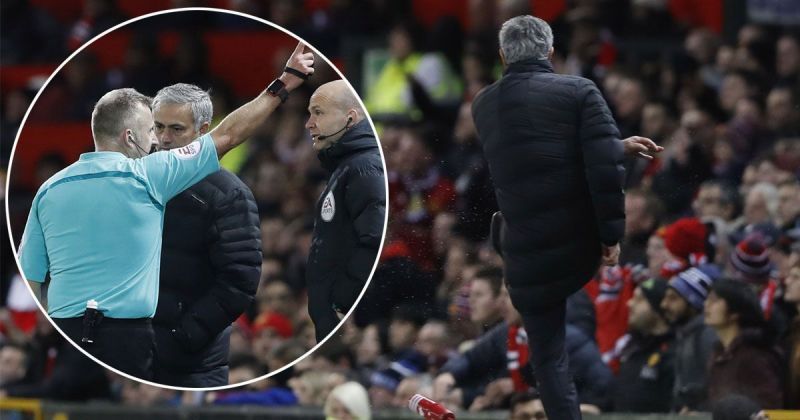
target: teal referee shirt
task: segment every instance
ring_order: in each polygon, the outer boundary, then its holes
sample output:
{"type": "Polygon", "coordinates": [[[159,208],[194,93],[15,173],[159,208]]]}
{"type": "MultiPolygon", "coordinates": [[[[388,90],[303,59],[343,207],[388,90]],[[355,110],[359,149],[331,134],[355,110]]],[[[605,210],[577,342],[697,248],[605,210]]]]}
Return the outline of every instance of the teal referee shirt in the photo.
{"type": "Polygon", "coordinates": [[[96,300],[105,316],[115,318],[151,318],[156,310],[164,212],[167,201],[220,168],[213,139],[207,134],[185,147],[155,153],[135,160],[116,152],[95,152],[82,154],[79,160],[56,174],[42,185],[34,198],[19,250],[21,268],[28,280],[42,282],[49,271],[51,279],[47,295],[49,316],[57,318],[81,317],[90,298],[96,300]]]}

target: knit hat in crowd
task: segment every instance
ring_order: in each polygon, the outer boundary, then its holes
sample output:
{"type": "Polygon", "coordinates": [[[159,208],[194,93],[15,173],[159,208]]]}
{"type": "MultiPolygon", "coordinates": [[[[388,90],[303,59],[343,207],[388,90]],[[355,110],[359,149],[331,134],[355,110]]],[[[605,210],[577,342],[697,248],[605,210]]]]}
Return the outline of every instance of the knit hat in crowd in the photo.
{"type": "Polygon", "coordinates": [[[691,306],[698,310],[703,310],[704,302],[714,281],[718,279],[721,274],[719,270],[715,265],[710,264],[706,264],[698,267],[692,267],[674,276],[669,282],[669,286],[685,299],[691,306]]]}
{"type": "Polygon", "coordinates": [[[783,235],[780,229],[774,224],[770,222],[764,222],[760,223],[747,225],[740,229],[736,230],[729,235],[729,242],[733,244],[738,244],[750,236],[757,233],[761,235],[766,247],[771,247],[777,245],[783,235]]]}
{"type": "Polygon", "coordinates": [[[661,308],[661,302],[665,296],[668,285],[666,281],[658,278],[652,278],[643,282],[639,283],[639,287],[643,295],[649,303],[653,311],[663,318],[664,318],[663,310],[661,308]]]}
{"type": "Polygon", "coordinates": [[[767,249],[768,245],[766,239],[759,232],[754,232],[743,239],[734,249],[730,257],[731,263],[737,274],[740,278],[748,282],[762,284],[768,281],[772,268],[767,249]]]}
{"type": "Polygon", "coordinates": [[[680,219],[664,228],[660,233],[664,240],[665,246],[673,256],[689,261],[691,254],[706,254],[707,227],[698,219],[693,217],[688,217],[680,219]]]}

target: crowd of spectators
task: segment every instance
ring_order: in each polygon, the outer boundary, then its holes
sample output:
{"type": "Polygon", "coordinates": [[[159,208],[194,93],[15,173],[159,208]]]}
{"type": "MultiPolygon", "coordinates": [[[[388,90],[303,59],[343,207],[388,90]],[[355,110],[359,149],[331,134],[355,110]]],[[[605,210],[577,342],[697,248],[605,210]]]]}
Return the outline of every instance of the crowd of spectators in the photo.
{"type": "MultiPolygon", "coordinates": [[[[631,158],[626,164],[626,233],[620,266],[601,269],[568,303],[567,350],[584,412],[705,412],[740,396],[760,408],[800,408],[800,163],[800,37],[795,27],[745,20],[730,34],[675,12],[666,1],[566,1],[567,9],[551,20],[555,38],[554,71],[591,78],[602,90],[623,135],[643,135],[667,149],[653,160],[631,158]]],[[[276,1],[295,12],[287,25],[327,53],[345,56],[363,35],[386,40],[376,49],[358,53],[375,71],[347,68],[346,76],[364,76],[355,81],[378,129],[389,175],[390,199],[389,225],[379,265],[360,305],[336,336],[290,369],[241,389],[212,393],[177,393],[111,377],[108,397],[129,404],[241,404],[333,406],[325,400],[341,384],[360,383],[366,390],[372,410],[405,406],[410,396],[419,392],[458,410],[511,409],[512,419],[542,410],[535,397],[535,381],[527,365],[527,337],[502,285],[502,261],[488,241],[490,217],[496,209],[492,186],[471,118],[470,105],[477,92],[503,74],[497,55],[496,31],[506,18],[532,12],[528,1],[465,1],[469,25],[447,15],[428,25],[420,25],[411,2],[331,2],[331,8],[307,13],[276,1]]],[[[231,373],[241,379],[259,376],[266,367],[294,359],[297,340],[279,341],[283,326],[271,314],[284,314],[297,335],[312,341],[307,322],[292,318],[304,305],[297,287],[308,239],[308,225],[287,223],[280,215],[302,213],[306,202],[287,180],[315,164],[284,171],[275,161],[313,162],[292,139],[303,136],[299,111],[275,124],[273,148],[250,156],[262,163],[255,172],[240,172],[258,196],[272,204],[261,207],[265,262],[258,302],[265,328],[239,329],[230,346],[244,347],[250,333],[257,351],[231,358],[231,373]]],[[[1,356],[25,360],[19,346],[10,346],[1,356]]],[[[286,17],[274,7],[260,13],[266,18],[286,17]]],[[[363,413],[363,406],[346,408],[363,413]]]]}

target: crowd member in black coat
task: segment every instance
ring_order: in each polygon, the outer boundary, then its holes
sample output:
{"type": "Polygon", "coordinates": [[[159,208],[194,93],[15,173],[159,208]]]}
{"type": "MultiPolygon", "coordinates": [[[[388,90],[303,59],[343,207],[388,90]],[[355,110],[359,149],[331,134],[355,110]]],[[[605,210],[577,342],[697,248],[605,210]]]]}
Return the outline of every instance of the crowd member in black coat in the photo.
{"type": "Polygon", "coordinates": [[[637,286],[632,297],[628,302],[629,314],[629,333],[621,338],[621,349],[618,356],[619,362],[619,370],[616,377],[613,395],[614,411],[651,413],[656,412],[669,412],[672,406],[671,397],[675,377],[672,349],[674,337],[660,307],[668,286],[666,281],[659,279],[650,279],[637,286]]]}
{"type": "MultiPolygon", "coordinates": [[[[510,378],[513,382],[515,391],[520,392],[535,384],[535,380],[531,365],[523,362],[530,353],[528,349],[527,334],[524,328],[520,328],[519,313],[508,307],[507,320],[496,325],[478,338],[473,346],[463,354],[450,358],[442,368],[434,383],[434,398],[446,398],[450,392],[449,387],[461,388],[461,403],[466,407],[470,407],[477,398],[487,398],[483,394],[491,382],[501,378],[510,378]]],[[[600,353],[592,337],[586,334],[581,328],[567,323],[565,336],[566,350],[570,358],[569,374],[575,378],[580,403],[600,407],[606,407],[606,395],[613,380],[611,370],[602,361],[600,353]]],[[[481,407],[493,406],[494,401],[485,401],[481,407]]]]}
{"type": "Polygon", "coordinates": [[[554,74],[549,58],[553,55],[551,28],[543,20],[530,16],[518,16],[505,22],[500,31],[500,55],[506,69],[502,78],[479,93],[473,104],[473,117],[495,187],[498,204],[506,220],[501,245],[506,266],[506,281],[514,305],[521,314],[532,345],[532,361],[548,417],[562,419],[578,419],[580,415],[575,388],[567,373],[568,361],[564,350],[566,297],[578,290],[594,275],[601,262],[616,265],[625,222],[623,184],[624,180],[623,153],[624,146],[607,105],[594,83],[584,78],[554,74]]]}
{"type": "Polygon", "coordinates": [[[669,281],[669,286],[661,302],[661,308],[666,318],[674,329],[675,335],[674,355],[675,359],[675,380],[672,397],[673,411],[699,411],[707,408],[708,363],[711,357],[714,344],[718,339],[714,330],[704,323],[703,310],[705,300],[712,285],[720,276],[719,269],[709,263],[698,267],[692,267],[672,277],[669,281]]]}
{"type": "Polygon", "coordinates": [[[311,133],[314,147],[323,166],[331,175],[316,207],[313,236],[306,274],[310,315],[315,325],[317,342],[321,341],[340,323],[337,313],[346,314],[364,288],[374,266],[384,231],[387,193],[384,169],[375,135],[355,95],[343,79],[321,85],[310,98],[309,107],[310,116],[305,126],[311,133]]]}
{"type": "MultiPolygon", "coordinates": [[[[168,201],[165,213],[158,306],[153,322],[156,334],[156,360],[154,371],[156,382],[169,385],[191,387],[208,387],[228,384],[228,359],[231,325],[252,303],[258,286],[262,260],[258,211],[252,191],[235,175],[222,168],[168,201]]],[[[210,95],[195,85],[177,84],[160,90],[154,99],[153,108],[156,132],[160,149],[171,149],[185,146],[208,131],[213,111],[210,95]]]]}

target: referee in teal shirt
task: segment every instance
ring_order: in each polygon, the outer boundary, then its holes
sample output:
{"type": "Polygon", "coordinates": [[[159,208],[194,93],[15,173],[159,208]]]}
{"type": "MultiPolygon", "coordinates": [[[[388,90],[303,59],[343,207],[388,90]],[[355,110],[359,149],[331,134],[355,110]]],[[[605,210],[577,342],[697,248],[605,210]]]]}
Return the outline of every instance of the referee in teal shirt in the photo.
{"type": "Polygon", "coordinates": [[[290,58],[284,73],[256,98],[228,115],[214,130],[182,148],[150,153],[157,143],[149,98],[132,89],[118,89],[105,94],[97,103],[93,111],[91,125],[96,152],[82,154],[79,160],[53,176],[40,187],[34,199],[19,249],[19,260],[23,273],[40,299],[40,286],[49,271],[50,279],[45,305],[51,318],[68,337],[109,366],[142,379],[150,379],[155,346],[151,320],[157,304],[164,208],[171,198],[219,169],[219,157],[252,135],[256,128],[313,70],[313,53],[304,53],[304,45],[300,42],[290,58]]]}

